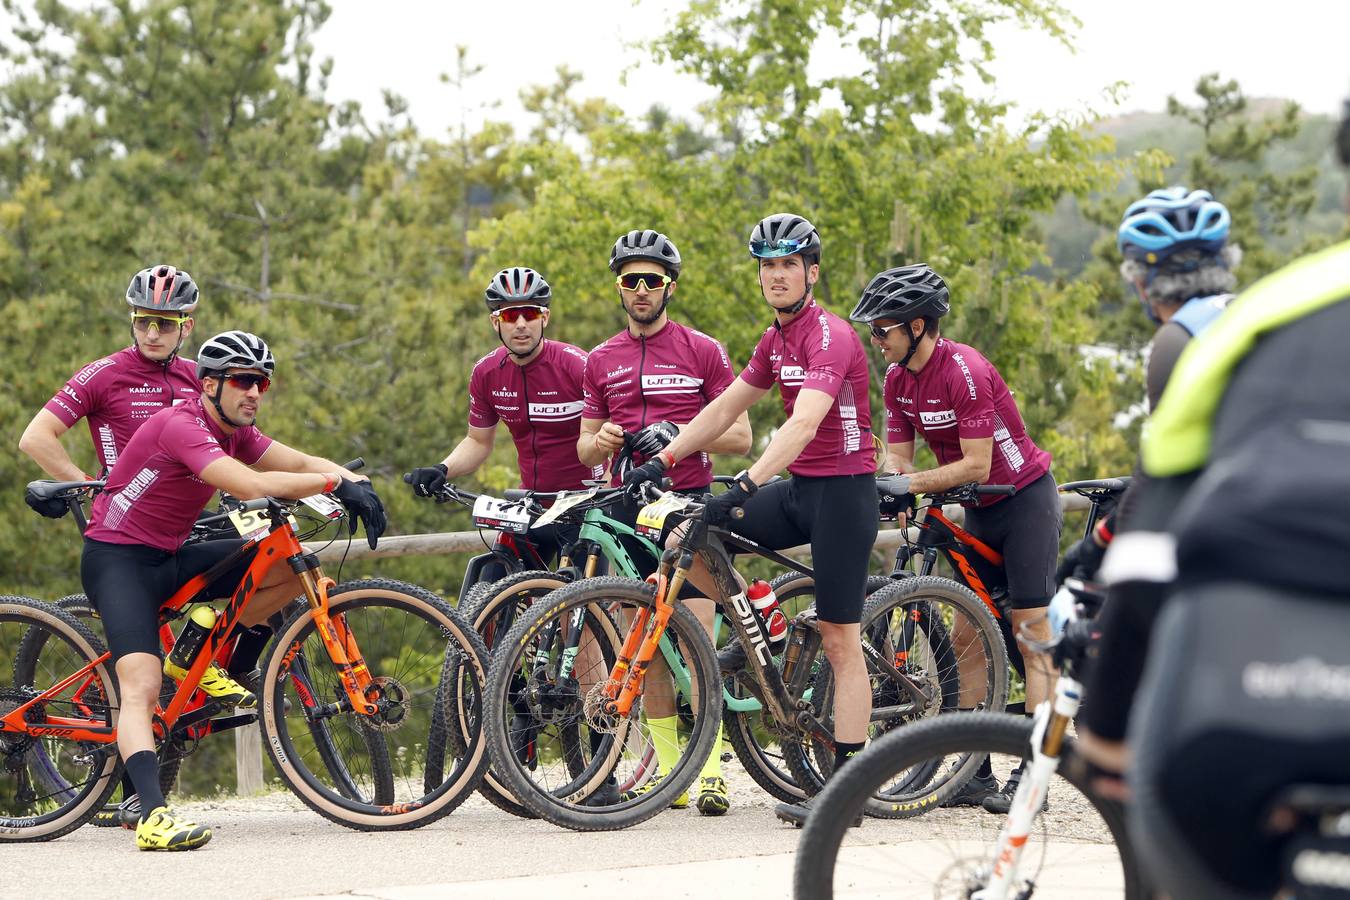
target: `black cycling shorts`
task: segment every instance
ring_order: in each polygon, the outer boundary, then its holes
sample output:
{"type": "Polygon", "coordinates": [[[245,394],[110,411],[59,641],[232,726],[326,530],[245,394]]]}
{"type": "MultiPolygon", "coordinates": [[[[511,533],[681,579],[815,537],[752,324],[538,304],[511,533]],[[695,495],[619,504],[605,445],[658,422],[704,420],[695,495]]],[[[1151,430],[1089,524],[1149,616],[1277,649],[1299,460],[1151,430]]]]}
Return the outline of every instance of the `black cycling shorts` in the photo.
{"type": "Polygon", "coordinates": [[[744,505],[745,517],[730,524],[731,530],[770,549],[779,550],[806,544],[811,546],[816,596],[816,609],[820,620],[838,624],[860,623],[871,552],[878,532],[879,510],[875,477],[872,473],[846,476],[811,477],[797,476],[761,487],[744,505]]]}
{"type": "MultiPolygon", "coordinates": [[[[186,545],[174,553],[139,544],[112,544],[85,538],[80,575],[85,592],[100,615],[113,661],[131,653],[160,654],[159,609],[187,580],[208,570],[240,548],[244,542],[239,539],[210,540],[186,545]]],[[[211,583],[209,597],[227,597],[237,588],[253,556],[250,552],[211,583]]]]}
{"type": "Polygon", "coordinates": [[[1002,554],[1008,586],[1008,601],[1012,609],[1033,609],[1047,607],[1056,590],[1054,577],[1063,522],[1062,508],[1054,477],[1048,472],[1012,496],[986,507],[968,508],[965,515],[965,530],[1002,554]]]}

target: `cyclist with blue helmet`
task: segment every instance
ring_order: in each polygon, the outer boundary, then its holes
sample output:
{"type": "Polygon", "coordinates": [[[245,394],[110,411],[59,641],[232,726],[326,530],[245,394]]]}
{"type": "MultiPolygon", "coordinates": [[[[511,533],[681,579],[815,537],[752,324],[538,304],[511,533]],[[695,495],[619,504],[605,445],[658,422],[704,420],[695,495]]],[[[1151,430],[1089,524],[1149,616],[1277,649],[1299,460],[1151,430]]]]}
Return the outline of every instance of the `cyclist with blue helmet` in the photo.
{"type": "MultiPolygon", "coordinates": [[[[1148,318],[1159,326],[1151,342],[1146,374],[1146,392],[1150,410],[1157,404],[1180,354],[1194,336],[1203,331],[1226,308],[1237,282],[1233,271],[1241,260],[1241,248],[1228,241],[1232,218],[1227,208],[1207,191],[1175,186],[1153,191],[1128,206],[1118,229],[1117,244],[1124,259],[1120,267],[1121,276],[1134,288],[1148,318]]],[[[1123,497],[1115,512],[1101,520],[1093,537],[1081,539],[1067,551],[1056,575],[1059,582],[1067,576],[1093,578],[1120,519],[1132,506],[1138,493],[1132,490],[1123,497]]]]}

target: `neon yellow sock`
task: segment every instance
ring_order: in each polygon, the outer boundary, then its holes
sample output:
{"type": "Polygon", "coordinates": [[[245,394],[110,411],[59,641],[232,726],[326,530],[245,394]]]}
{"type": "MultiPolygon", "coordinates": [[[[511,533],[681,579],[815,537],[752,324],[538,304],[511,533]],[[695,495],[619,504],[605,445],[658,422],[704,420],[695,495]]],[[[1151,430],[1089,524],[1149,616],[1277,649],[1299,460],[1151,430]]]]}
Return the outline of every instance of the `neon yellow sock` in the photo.
{"type": "Polygon", "coordinates": [[[720,725],[709,755],[700,773],[700,779],[711,777],[722,778],[722,756],[723,734],[720,725]]]}
{"type": "Polygon", "coordinates": [[[678,735],[679,716],[670,716],[661,718],[648,717],[647,721],[657,756],[659,774],[664,775],[670,772],[680,759],[681,753],[678,735]]]}

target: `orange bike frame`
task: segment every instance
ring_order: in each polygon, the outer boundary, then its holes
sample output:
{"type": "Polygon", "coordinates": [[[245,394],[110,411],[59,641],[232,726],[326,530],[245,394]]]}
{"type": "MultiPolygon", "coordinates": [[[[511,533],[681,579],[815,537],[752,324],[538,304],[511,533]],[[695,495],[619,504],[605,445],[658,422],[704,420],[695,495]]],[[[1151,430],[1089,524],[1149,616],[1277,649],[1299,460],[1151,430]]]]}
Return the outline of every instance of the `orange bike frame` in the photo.
{"type": "MultiPolygon", "coordinates": [[[[963,582],[974,591],[996,619],[1002,619],[1002,615],[989,590],[971,562],[959,551],[949,547],[942,547],[942,551],[960,574],[963,582]]],[[[972,550],[990,564],[1001,568],[1003,564],[1003,556],[983,542],[947,518],[936,504],[927,510],[927,517],[936,521],[949,530],[959,543],[972,550]]]]}
{"type": "MultiPolygon", "coordinates": [[[[293,559],[304,560],[306,553],[289,522],[283,522],[257,541],[255,556],[166,709],[156,708],[156,718],[169,732],[183,714],[202,677],[272,567],[293,559]]],[[[316,563],[298,572],[316,623],[316,629],[338,671],[355,712],[372,715],[378,708],[366,697],[373,681],[352,633],[346,628],[345,616],[329,617],[328,598],[333,579],[323,576],[316,563]]],[[[116,739],[116,729],[88,719],[50,716],[42,723],[26,723],[25,714],[33,706],[58,698],[63,691],[80,680],[93,681],[93,669],[111,659],[107,652],[0,719],[0,731],[24,733],[36,736],[55,735],[96,743],[113,743],[116,739]]],[[[161,608],[161,618],[169,618],[193,601],[209,586],[213,574],[209,571],[190,578],[161,608]]],[[[238,560],[233,556],[212,569],[230,567],[238,560]]],[[[239,550],[240,556],[247,550],[247,545],[239,550]]]]}

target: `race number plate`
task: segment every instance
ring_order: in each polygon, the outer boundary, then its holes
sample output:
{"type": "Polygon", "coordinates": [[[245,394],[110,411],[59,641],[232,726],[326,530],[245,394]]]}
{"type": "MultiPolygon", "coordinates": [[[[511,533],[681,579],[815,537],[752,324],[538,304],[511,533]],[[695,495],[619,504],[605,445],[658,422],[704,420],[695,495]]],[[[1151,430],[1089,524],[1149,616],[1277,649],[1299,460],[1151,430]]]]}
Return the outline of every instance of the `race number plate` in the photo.
{"type": "Polygon", "coordinates": [[[643,507],[639,513],[636,523],[635,532],[639,535],[654,541],[659,540],[666,518],[673,513],[679,512],[692,502],[691,498],[668,492],[658,500],[643,507]]]}
{"type": "Polygon", "coordinates": [[[301,502],[324,518],[331,519],[341,518],[344,514],[344,509],[341,504],[326,494],[318,494],[307,497],[301,498],[301,502]]]}
{"type": "Polygon", "coordinates": [[[541,527],[549,524],[556,520],[561,514],[581,503],[595,496],[599,489],[598,486],[589,490],[560,493],[551,507],[535,522],[533,527],[541,527]]]}
{"type": "Polygon", "coordinates": [[[522,505],[497,498],[481,495],[475,501],[472,513],[475,525],[481,528],[488,528],[511,533],[525,533],[530,528],[530,514],[522,505]]]}
{"type": "MultiPolygon", "coordinates": [[[[229,519],[240,535],[247,540],[260,541],[268,534],[271,522],[270,518],[265,510],[235,510],[229,514],[229,519]]],[[[292,515],[287,518],[293,529],[299,525],[292,515]]]]}

